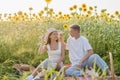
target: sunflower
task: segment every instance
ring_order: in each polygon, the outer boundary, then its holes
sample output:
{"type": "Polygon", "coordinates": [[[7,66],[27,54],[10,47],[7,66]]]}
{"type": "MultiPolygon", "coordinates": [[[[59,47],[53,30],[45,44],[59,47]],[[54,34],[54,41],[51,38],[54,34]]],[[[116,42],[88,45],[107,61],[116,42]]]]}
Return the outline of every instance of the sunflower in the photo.
{"type": "Polygon", "coordinates": [[[68,27],[68,25],[66,24],[63,25],[64,30],[66,30],[68,27]]]}
{"type": "Polygon", "coordinates": [[[17,13],[14,13],[14,16],[17,16],[17,13]]]}
{"type": "Polygon", "coordinates": [[[27,16],[27,13],[24,13],[25,16],[27,16]]]}
{"type": "Polygon", "coordinates": [[[114,14],[117,16],[119,15],[119,12],[117,11],[116,10],[114,14]]]}
{"type": "Polygon", "coordinates": [[[45,1],[48,5],[52,0],[45,0],[45,1]]]}
{"type": "Polygon", "coordinates": [[[35,14],[31,14],[35,17],[37,15],[35,14]]]}
{"type": "Polygon", "coordinates": [[[82,3],[82,8],[86,8],[87,7],[85,3],[83,5],[82,3]]]}
{"type": "Polygon", "coordinates": [[[74,8],[70,7],[69,10],[72,11],[73,9],[74,8]]]}
{"type": "Polygon", "coordinates": [[[41,18],[42,14],[42,13],[38,13],[38,14],[41,18]]]}
{"type": "Polygon", "coordinates": [[[9,14],[8,19],[11,19],[13,17],[10,15],[9,14]]]}
{"type": "Polygon", "coordinates": [[[77,19],[80,19],[80,16],[77,16],[77,19]]]}
{"type": "Polygon", "coordinates": [[[85,8],[84,7],[83,12],[86,12],[88,10],[85,8]]]}
{"type": "Polygon", "coordinates": [[[50,8],[49,11],[52,12],[53,12],[53,8],[50,8]]]}
{"type": "Polygon", "coordinates": [[[44,11],[42,10],[39,12],[42,14],[44,14],[44,11]]]}
{"type": "Polygon", "coordinates": [[[111,18],[115,18],[115,16],[113,15],[111,15],[111,18]]]}
{"type": "Polygon", "coordinates": [[[86,18],[90,16],[88,15],[87,13],[86,18]]]}
{"type": "Polygon", "coordinates": [[[101,12],[102,13],[106,12],[108,10],[106,9],[102,9],[101,12]]]}
{"type": "Polygon", "coordinates": [[[107,16],[111,15],[109,14],[111,13],[107,13],[107,16]]]}
{"type": "Polygon", "coordinates": [[[118,16],[120,19],[120,14],[118,16]]]}
{"type": "Polygon", "coordinates": [[[48,7],[44,7],[44,10],[47,11],[48,9],[48,7]]]}
{"type": "Polygon", "coordinates": [[[15,21],[18,21],[20,19],[19,16],[17,17],[15,17],[15,21]]]}
{"type": "Polygon", "coordinates": [[[93,13],[91,11],[87,11],[88,15],[91,15],[93,13]]]}
{"type": "Polygon", "coordinates": [[[90,5],[89,10],[93,10],[93,6],[92,8],[90,5]]]}
{"type": "Polygon", "coordinates": [[[55,16],[56,17],[58,17],[57,13],[55,16]]]}
{"type": "Polygon", "coordinates": [[[98,6],[94,6],[95,10],[97,7],[98,6]]]}
{"type": "Polygon", "coordinates": [[[18,15],[22,15],[22,11],[18,11],[17,15],[18,13],[18,15]]]}
{"type": "Polygon", "coordinates": [[[4,13],[4,17],[8,16],[7,15],[7,13],[4,13]]]}
{"type": "Polygon", "coordinates": [[[77,7],[77,5],[73,5],[73,9],[76,9],[77,7]]]}
{"type": "Polygon", "coordinates": [[[29,10],[32,11],[33,9],[34,8],[30,7],[29,10]]]}
{"type": "Polygon", "coordinates": [[[80,6],[79,11],[82,11],[82,8],[80,6]]]}
{"type": "Polygon", "coordinates": [[[57,14],[61,15],[63,13],[61,11],[57,14]]]}
{"type": "Polygon", "coordinates": [[[68,14],[65,15],[68,17],[70,17],[70,15],[68,14]]]}

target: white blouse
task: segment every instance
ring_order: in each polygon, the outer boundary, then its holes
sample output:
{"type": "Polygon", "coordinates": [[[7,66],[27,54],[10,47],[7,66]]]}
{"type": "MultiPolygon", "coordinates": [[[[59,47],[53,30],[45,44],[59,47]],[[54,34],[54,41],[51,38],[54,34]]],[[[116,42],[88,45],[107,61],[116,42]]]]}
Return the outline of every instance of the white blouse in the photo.
{"type": "Polygon", "coordinates": [[[58,49],[56,50],[52,50],[50,49],[50,45],[48,43],[47,46],[48,52],[48,56],[49,60],[50,60],[54,63],[58,62],[58,61],[61,57],[61,42],[58,42],[58,49]]]}

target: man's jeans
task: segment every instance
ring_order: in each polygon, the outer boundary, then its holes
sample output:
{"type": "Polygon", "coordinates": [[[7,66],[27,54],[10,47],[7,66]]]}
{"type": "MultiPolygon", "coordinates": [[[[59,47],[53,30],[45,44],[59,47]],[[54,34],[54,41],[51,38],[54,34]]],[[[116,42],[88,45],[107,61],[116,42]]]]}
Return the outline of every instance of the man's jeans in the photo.
{"type": "MultiPolygon", "coordinates": [[[[87,60],[82,63],[81,68],[85,68],[86,66],[91,67],[92,67],[95,62],[97,66],[101,68],[99,69],[106,70],[108,69],[108,66],[105,62],[100,56],[96,54],[92,54],[87,60]]],[[[75,66],[72,66],[65,71],[65,74],[71,76],[82,76],[82,71],[78,69],[77,65],[73,65],[75,66]]]]}

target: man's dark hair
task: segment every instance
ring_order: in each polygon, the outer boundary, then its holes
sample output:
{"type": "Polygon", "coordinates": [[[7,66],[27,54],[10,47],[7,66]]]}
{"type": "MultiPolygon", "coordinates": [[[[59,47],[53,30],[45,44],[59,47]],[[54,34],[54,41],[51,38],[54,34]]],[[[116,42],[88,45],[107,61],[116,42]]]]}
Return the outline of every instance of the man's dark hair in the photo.
{"type": "Polygon", "coordinates": [[[72,25],[69,27],[80,32],[80,26],[75,24],[73,25],[72,25]]]}

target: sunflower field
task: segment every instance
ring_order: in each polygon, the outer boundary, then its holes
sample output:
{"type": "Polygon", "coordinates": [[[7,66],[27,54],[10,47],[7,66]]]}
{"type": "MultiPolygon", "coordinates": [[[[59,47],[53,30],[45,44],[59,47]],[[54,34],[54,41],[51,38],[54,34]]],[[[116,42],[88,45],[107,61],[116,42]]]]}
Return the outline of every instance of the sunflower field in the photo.
{"type": "MultiPolygon", "coordinates": [[[[69,35],[68,29],[69,25],[76,24],[80,25],[81,27],[81,34],[89,39],[89,41],[93,48],[95,53],[99,54],[108,64],[110,66],[109,52],[113,53],[113,59],[115,74],[119,76],[120,74],[120,47],[120,12],[116,11],[112,14],[108,13],[106,9],[101,9],[101,13],[97,13],[97,6],[92,6],[86,5],[84,2],[82,5],[78,6],[79,5],[74,5],[69,8],[70,12],[69,14],[64,14],[61,12],[55,13],[53,8],[50,8],[49,5],[51,1],[52,0],[46,0],[47,6],[45,6],[43,10],[41,10],[37,13],[33,13],[33,8],[31,7],[27,9],[29,9],[29,13],[23,12],[24,11],[19,11],[13,14],[7,14],[9,13],[1,14],[0,15],[0,80],[24,80],[24,79],[27,75],[28,74],[21,75],[20,73],[13,69],[13,65],[21,63],[26,64],[32,65],[35,67],[46,58],[47,58],[47,53],[41,54],[43,55],[38,55],[38,49],[41,42],[42,38],[41,36],[45,34],[46,30],[51,27],[53,27],[64,32],[64,39],[66,43],[66,41],[69,35]]],[[[69,64],[70,63],[68,57],[68,53],[66,50],[65,54],[65,58],[64,62],[65,64],[69,64]]]]}

